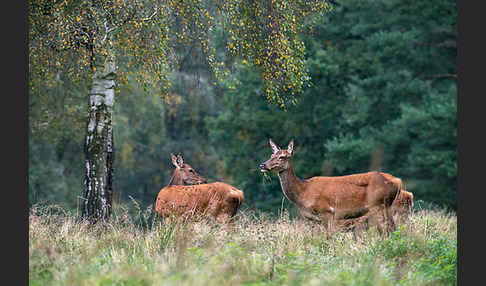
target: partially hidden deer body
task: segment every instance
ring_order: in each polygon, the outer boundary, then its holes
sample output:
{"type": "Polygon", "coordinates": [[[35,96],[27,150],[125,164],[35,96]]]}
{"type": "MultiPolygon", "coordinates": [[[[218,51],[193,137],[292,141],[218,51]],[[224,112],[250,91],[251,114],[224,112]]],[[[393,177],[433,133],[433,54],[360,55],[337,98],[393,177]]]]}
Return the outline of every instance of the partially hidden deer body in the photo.
{"type": "Polygon", "coordinates": [[[397,221],[400,219],[406,219],[411,213],[413,208],[414,202],[414,200],[413,193],[410,192],[402,189],[397,196],[393,202],[392,207],[393,216],[395,221],[397,221]]]}
{"type": "MultiPolygon", "coordinates": [[[[413,193],[404,190],[402,188],[394,200],[391,207],[391,211],[395,225],[407,221],[412,211],[414,203],[413,202],[413,193]]],[[[371,212],[359,217],[352,219],[346,219],[340,221],[340,226],[346,229],[352,229],[361,226],[368,225],[373,214],[371,212]]],[[[386,173],[381,173],[386,177],[391,176],[391,179],[399,179],[386,173]]]]}
{"type": "Polygon", "coordinates": [[[389,228],[395,228],[390,208],[402,185],[401,180],[388,174],[377,172],[372,172],[334,177],[318,176],[307,179],[299,179],[294,172],[291,159],[293,154],[293,139],[286,150],[281,150],[270,138],[270,143],[273,153],[269,159],[260,165],[261,172],[272,171],[277,172],[281,185],[282,191],[287,198],[298,207],[302,215],[309,219],[324,222],[328,227],[333,220],[339,224],[354,221],[358,218],[366,215],[373,219],[381,214],[388,224],[389,228]]]}
{"type": "Polygon", "coordinates": [[[176,168],[169,185],[160,190],[156,200],[156,205],[155,209],[159,216],[163,217],[196,218],[204,215],[213,218],[216,222],[225,223],[231,220],[244,200],[244,195],[242,191],[228,184],[222,182],[206,183],[206,180],[198,174],[187,164],[183,163],[182,156],[175,158],[172,154],[172,161],[176,168]],[[181,173],[186,165],[193,171],[188,171],[187,166],[185,176],[181,173]],[[189,184],[194,181],[198,185],[182,185],[181,183],[189,184]]]}

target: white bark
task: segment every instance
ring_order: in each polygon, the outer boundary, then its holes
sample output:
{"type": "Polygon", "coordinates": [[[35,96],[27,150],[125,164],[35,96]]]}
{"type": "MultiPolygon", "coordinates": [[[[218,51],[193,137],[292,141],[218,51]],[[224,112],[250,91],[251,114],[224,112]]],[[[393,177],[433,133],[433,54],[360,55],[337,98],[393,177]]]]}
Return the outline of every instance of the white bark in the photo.
{"type": "Polygon", "coordinates": [[[104,220],[108,219],[111,212],[112,184],[113,166],[112,162],[113,158],[113,141],[112,116],[114,101],[114,89],[115,85],[114,76],[114,63],[111,61],[106,61],[103,66],[98,66],[93,78],[93,85],[89,93],[89,105],[87,131],[85,143],[85,197],[83,209],[83,217],[87,218],[93,221],[104,220]]]}

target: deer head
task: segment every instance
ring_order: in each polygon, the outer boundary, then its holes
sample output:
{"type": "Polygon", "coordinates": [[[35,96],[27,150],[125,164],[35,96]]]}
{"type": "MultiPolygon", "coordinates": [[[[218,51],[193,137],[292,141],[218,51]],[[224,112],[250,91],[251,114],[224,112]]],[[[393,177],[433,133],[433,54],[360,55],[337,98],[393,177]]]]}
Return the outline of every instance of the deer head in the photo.
{"type": "Polygon", "coordinates": [[[293,155],[293,149],[294,143],[293,138],[290,142],[286,150],[283,150],[278,146],[270,139],[269,142],[273,153],[269,159],[260,165],[261,172],[272,171],[276,172],[280,172],[285,170],[289,168],[292,155],[293,155]]]}
{"type": "Polygon", "coordinates": [[[181,184],[191,185],[198,184],[207,183],[206,179],[199,174],[188,164],[184,162],[181,154],[178,154],[177,157],[171,153],[172,164],[177,168],[174,172],[173,179],[176,180],[181,181],[181,184]]]}

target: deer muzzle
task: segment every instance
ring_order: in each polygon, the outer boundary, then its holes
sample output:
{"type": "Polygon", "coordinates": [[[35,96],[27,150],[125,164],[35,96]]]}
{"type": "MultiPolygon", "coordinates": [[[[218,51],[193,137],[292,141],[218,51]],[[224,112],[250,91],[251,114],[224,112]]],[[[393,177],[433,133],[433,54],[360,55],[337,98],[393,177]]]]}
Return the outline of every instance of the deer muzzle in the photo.
{"type": "Polygon", "coordinates": [[[265,165],[264,163],[263,163],[259,165],[260,169],[261,172],[265,172],[268,171],[268,170],[265,165]]]}

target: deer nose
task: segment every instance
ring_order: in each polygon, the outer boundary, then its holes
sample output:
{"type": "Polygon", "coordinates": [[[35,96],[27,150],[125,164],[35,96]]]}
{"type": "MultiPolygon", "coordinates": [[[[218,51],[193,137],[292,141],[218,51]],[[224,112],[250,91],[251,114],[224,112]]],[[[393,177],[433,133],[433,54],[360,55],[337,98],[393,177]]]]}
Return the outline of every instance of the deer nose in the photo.
{"type": "Polygon", "coordinates": [[[265,169],[265,165],[263,163],[259,165],[260,169],[265,169]]]}

